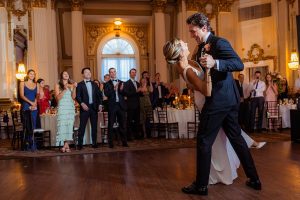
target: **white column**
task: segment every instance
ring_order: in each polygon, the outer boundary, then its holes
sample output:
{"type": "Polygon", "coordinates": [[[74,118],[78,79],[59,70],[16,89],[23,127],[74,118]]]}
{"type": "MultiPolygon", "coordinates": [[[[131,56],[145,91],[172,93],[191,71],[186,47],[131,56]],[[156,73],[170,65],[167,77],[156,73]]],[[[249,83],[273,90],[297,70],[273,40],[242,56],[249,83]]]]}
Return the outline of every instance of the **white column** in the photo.
{"type": "Polygon", "coordinates": [[[14,54],[14,50],[13,41],[10,41],[8,37],[8,23],[7,12],[5,8],[4,7],[0,7],[0,74],[1,78],[0,85],[0,98],[12,98],[15,93],[16,95],[16,86],[15,69],[14,54]]]}
{"type": "Polygon", "coordinates": [[[51,88],[54,88],[55,83],[57,83],[59,78],[58,75],[58,61],[57,54],[58,56],[57,41],[57,36],[56,21],[55,2],[48,0],[48,6],[47,10],[48,14],[48,19],[49,29],[51,34],[48,35],[49,55],[49,69],[51,73],[49,75],[49,84],[51,88]]]}
{"type": "Polygon", "coordinates": [[[28,69],[33,69],[37,72],[37,77],[35,78],[43,78],[47,84],[48,83],[49,83],[50,78],[49,78],[53,72],[50,70],[49,57],[49,45],[48,36],[53,33],[52,32],[51,28],[49,27],[47,15],[47,8],[45,7],[33,7],[32,12],[32,40],[29,44],[29,57],[30,55],[28,69]]]}
{"type": "Polygon", "coordinates": [[[85,68],[84,57],[84,52],[83,31],[83,17],[81,7],[82,9],[83,1],[77,0],[73,0],[72,3],[72,61],[73,75],[73,79],[76,81],[80,81],[82,78],[81,74],[81,70],[84,66],[85,68]]]}
{"type": "Polygon", "coordinates": [[[155,31],[155,35],[154,33],[155,39],[155,55],[156,73],[160,73],[161,81],[164,82],[168,82],[168,71],[166,62],[163,53],[163,47],[166,42],[166,36],[165,21],[164,10],[166,5],[166,1],[164,0],[156,0],[153,4],[154,9],[155,31]]]}

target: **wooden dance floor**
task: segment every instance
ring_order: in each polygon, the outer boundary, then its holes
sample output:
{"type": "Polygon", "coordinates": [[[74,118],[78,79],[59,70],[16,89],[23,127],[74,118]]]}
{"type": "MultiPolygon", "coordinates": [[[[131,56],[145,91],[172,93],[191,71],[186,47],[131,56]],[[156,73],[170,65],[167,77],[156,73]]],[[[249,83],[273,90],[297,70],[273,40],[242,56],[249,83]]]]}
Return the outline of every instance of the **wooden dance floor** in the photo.
{"type": "Polygon", "coordinates": [[[59,199],[66,200],[88,199],[127,200],[180,200],[203,199],[230,199],[234,200],[243,199],[278,199],[282,200],[295,199],[300,199],[300,144],[295,144],[288,142],[276,142],[268,144],[261,149],[252,151],[263,186],[263,191],[255,191],[245,186],[245,176],[240,166],[239,171],[239,177],[230,187],[220,184],[209,187],[209,197],[182,194],[181,186],[191,183],[195,176],[195,148],[190,148],[117,152],[40,158],[32,158],[0,160],[0,199],[6,200],[11,199],[24,199],[39,200],[44,199],[55,200],[59,199]]]}

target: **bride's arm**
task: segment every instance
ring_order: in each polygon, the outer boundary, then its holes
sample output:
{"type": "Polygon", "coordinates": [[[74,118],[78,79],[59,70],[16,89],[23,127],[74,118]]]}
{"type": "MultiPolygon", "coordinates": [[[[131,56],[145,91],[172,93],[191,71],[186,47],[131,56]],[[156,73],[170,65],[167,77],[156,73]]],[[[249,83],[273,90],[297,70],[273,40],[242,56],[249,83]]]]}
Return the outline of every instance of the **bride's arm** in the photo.
{"type": "Polygon", "coordinates": [[[186,76],[189,82],[190,82],[194,89],[199,91],[203,94],[206,94],[206,83],[203,79],[202,81],[190,67],[186,72],[186,76]]]}

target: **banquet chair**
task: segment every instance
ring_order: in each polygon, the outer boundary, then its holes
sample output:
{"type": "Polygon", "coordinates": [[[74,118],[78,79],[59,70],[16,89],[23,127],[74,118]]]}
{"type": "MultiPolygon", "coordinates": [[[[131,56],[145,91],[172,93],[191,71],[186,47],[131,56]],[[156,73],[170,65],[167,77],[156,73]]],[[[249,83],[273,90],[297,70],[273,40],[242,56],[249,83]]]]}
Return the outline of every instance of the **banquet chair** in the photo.
{"type": "Polygon", "coordinates": [[[51,131],[49,130],[45,130],[41,128],[39,128],[33,129],[33,124],[32,120],[31,111],[24,111],[23,114],[24,114],[22,119],[23,119],[24,132],[23,137],[23,141],[24,145],[23,145],[24,148],[22,149],[26,150],[27,147],[25,145],[27,144],[29,145],[28,148],[31,148],[33,151],[37,149],[37,145],[40,147],[45,148],[45,143],[48,143],[48,148],[51,149],[51,131]]]}
{"type": "Polygon", "coordinates": [[[146,108],[145,106],[146,116],[146,121],[145,123],[146,129],[150,129],[151,130],[147,130],[145,131],[150,131],[150,136],[152,132],[156,132],[157,130],[157,123],[155,123],[154,118],[152,106],[147,106],[146,108]]]}
{"type": "Polygon", "coordinates": [[[189,136],[192,135],[190,136],[194,136],[194,138],[196,137],[198,129],[199,122],[200,122],[199,118],[200,116],[200,112],[194,104],[194,121],[192,122],[187,122],[187,127],[188,139],[193,138],[189,136]]]}
{"type": "Polygon", "coordinates": [[[103,144],[107,144],[108,142],[108,112],[103,112],[101,113],[103,117],[103,122],[100,122],[101,136],[102,145],[103,144]]]}
{"type": "Polygon", "coordinates": [[[282,116],[280,114],[279,106],[277,101],[266,101],[266,106],[267,124],[267,130],[271,130],[273,127],[274,129],[276,128],[280,130],[282,129],[282,116]]]}
{"type": "Polygon", "coordinates": [[[179,139],[179,129],[178,122],[174,122],[170,123],[168,120],[168,115],[167,108],[166,106],[162,108],[164,109],[158,110],[160,109],[156,109],[158,117],[158,122],[157,126],[158,134],[158,138],[162,136],[163,133],[167,134],[167,138],[169,139],[170,138],[170,134],[174,133],[176,134],[178,139],[179,139]]]}
{"type": "Polygon", "coordinates": [[[21,148],[22,150],[23,146],[23,140],[22,140],[24,132],[24,127],[22,121],[22,116],[21,111],[15,110],[16,111],[11,111],[12,116],[13,128],[13,135],[11,143],[13,150],[21,148]],[[16,145],[17,143],[17,147],[16,149],[16,145]]]}
{"type": "Polygon", "coordinates": [[[7,111],[1,111],[0,114],[0,132],[1,134],[3,130],[4,133],[6,133],[8,139],[10,139],[10,128],[13,128],[13,126],[9,124],[9,115],[7,111]]]}

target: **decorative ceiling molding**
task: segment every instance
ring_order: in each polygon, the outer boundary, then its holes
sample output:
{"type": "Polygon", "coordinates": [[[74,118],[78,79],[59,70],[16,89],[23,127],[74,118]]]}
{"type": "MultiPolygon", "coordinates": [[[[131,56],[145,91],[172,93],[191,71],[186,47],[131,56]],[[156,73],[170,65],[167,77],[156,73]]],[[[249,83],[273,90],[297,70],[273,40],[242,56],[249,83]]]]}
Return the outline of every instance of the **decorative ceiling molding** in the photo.
{"type": "Polygon", "coordinates": [[[20,22],[21,18],[21,17],[25,16],[30,8],[30,0],[8,0],[7,3],[7,11],[12,13],[13,15],[17,17],[20,22]]]}
{"type": "Polygon", "coordinates": [[[156,12],[164,12],[166,8],[167,2],[167,0],[153,0],[151,3],[152,7],[155,13],[156,12]]]}
{"type": "Polygon", "coordinates": [[[252,63],[257,64],[259,61],[273,59],[276,57],[272,56],[264,56],[264,49],[261,48],[261,46],[255,43],[256,44],[253,44],[250,48],[250,49],[247,53],[248,58],[242,58],[243,62],[254,62],[252,63]]]}
{"type": "Polygon", "coordinates": [[[31,0],[31,5],[32,7],[43,8],[47,8],[47,0],[31,0]]]}
{"type": "MultiPolygon", "coordinates": [[[[95,56],[97,55],[97,51],[98,45],[102,38],[106,35],[112,32],[114,32],[114,25],[112,24],[86,24],[87,47],[88,51],[88,56],[95,56]]],[[[143,25],[139,24],[138,25],[132,24],[125,24],[127,25],[122,25],[122,31],[120,32],[121,36],[123,32],[131,36],[136,42],[137,43],[141,53],[146,52],[147,46],[147,24],[143,25]]]]}
{"type": "Polygon", "coordinates": [[[196,11],[201,12],[207,15],[210,19],[217,15],[220,12],[231,12],[231,7],[235,0],[185,0],[186,4],[187,11],[196,11]]]}
{"type": "Polygon", "coordinates": [[[84,4],[84,0],[69,0],[71,4],[71,7],[72,11],[82,11],[82,9],[84,4]]]}

